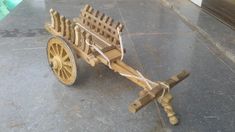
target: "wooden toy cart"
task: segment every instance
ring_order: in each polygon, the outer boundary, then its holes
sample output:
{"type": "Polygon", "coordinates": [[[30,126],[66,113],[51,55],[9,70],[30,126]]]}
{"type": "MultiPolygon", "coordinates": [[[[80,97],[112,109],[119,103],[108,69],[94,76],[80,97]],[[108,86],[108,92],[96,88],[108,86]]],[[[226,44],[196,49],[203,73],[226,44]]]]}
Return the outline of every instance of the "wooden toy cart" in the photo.
{"type": "Polygon", "coordinates": [[[82,11],[79,17],[72,20],[70,20],[61,15],[56,11],[52,9],[50,10],[51,22],[45,24],[45,28],[54,36],[48,40],[47,51],[48,61],[55,75],[63,84],[68,85],[73,85],[77,78],[77,58],[82,58],[89,64],[94,67],[99,63],[102,63],[107,66],[112,70],[116,72],[130,80],[139,86],[143,88],[143,90],[139,92],[139,96],[134,102],[129,105],[129,111],[135,113],[154,99],[158,99],[158,101],[164,109],[169,119],[170,123],[174,125],[178,123],[178,119],[176,117],[171,104],[172,96],[169,91],[178,83],[187,77],[189,74],[188,72],[184,71],[175,76],[173,76],[169,79],[165,81],[159,81],[155,82],[150,80],[145,77],[139,72],[126,64],[122,60],[124,55],[124,51],[121,38],[121,33],[124,26],[118,22],[114,22],[112,18],[105,15],[97,10],[94,10],[90,5],[86,5],[82,11]]]}

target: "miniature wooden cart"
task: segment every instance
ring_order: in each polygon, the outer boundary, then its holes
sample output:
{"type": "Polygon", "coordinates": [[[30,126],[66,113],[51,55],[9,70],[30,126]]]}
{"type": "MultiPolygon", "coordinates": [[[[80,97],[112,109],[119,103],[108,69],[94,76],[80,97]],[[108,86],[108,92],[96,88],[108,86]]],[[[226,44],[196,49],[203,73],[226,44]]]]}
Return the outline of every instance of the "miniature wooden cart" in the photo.
{"type": "Polygon", "coordinates": [[[61,15],[56,11],[52,9],[50,11],[51,21],[50,23],[46,23],[45,27],[54,37],[50,38],[48,42],[47,49],[47,54],[49,63],[53,71],[56,76],[63,84],[68,85],[72,85],[76,81],[77,75],[77,57],[84,59],[87,63],[94,67],[96,64],[101,63],[108,66],[112,71],[116,72],[130,80],[144,89],[139,93],[139,97],[134,102],[129,105],[129,111],[135,113],[154,99],[158,99],[158,101],[164,109],[169,119],[170,123],[174,125],[178,123],[178,119],[176,117],[171,104],[172,98],[173,98],[169,91],[173,87],[178,83],[187,77],[189,74],[188,72],[184,71],[175,76],[173,76],[169,79],[165,81],[160,81],[154,82],[144,77],[141,73],[124,63],[122,60],[124,53],[121,37],[120,33],[122,32],[124,26],[118,22],[114,22],[112,18],[105,15],[97,10],[94,10],[90,5],[86,5],[84,9],[81,12],[79,18],[75,18],[74,20],[70,20],[61,15]]]}

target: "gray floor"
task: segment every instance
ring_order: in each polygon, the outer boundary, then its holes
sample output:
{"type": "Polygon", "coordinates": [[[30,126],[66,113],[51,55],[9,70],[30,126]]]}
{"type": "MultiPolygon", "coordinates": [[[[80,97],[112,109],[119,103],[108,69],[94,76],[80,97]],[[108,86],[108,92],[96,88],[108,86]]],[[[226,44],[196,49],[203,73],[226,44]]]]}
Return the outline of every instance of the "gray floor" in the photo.
{"type": "Polygon", "coordinates": [[[157,0],[120,0],[116,1],[106,0],[93,1],[61,0],[43,1],[45,0],[24,0],[9,16],[0,22],[0,68],[0,131],[9,132],[13,131],[20,132],[30,131],[51,132],[62,132],[66,131],[73,132],[109,132],[113,131],[122,132],[160,132],[164,131],[185,132],[191,131],[194,132],[230,132],[234,131],[235,121],[235,66],[208,41],[198,33],[185,24],[176,14],[167,8],[163,7],[157,0]],[[82,61],[79,61],[79,81],[75,86],[69,87],[62,85],[53,75],[48,66],[45,49],[47,41],[50,35],[43,30],[44,21],[49,20],[48,10],[53,7],[66,16],[71,17],[78,16],[80,10],[86,3],[90,3],[96,8],[121,21],[126,25],[123,35],[123,42],[127,52],[124,61],[144,73],[145,75],[153,80],[163,80],[183,69],[187,69],[191,72],[191,76],[173,89],[174,99],[173,105],[181,121],[178,126],[171,126],[168,122],[164,112],[158,105],[153,102],[136,114],[129,113],[127,108],[130,102],[136,99],[139,88],[124,78],[112,72],[106,67],[102,65],[93,68],[82,61]]]}

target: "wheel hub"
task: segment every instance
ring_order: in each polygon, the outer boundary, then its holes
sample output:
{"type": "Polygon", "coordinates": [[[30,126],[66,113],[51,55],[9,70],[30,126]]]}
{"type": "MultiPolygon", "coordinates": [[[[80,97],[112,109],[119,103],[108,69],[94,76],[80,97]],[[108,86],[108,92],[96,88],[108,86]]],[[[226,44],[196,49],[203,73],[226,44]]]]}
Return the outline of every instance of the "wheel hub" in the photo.
{"type": "Polygon", "coordinates": [[[52,68],[55,69],[61,70],[63,66],[62,62],[59,56],[55,56],[54,58],[53,56],[52,63],[52,68]]]}

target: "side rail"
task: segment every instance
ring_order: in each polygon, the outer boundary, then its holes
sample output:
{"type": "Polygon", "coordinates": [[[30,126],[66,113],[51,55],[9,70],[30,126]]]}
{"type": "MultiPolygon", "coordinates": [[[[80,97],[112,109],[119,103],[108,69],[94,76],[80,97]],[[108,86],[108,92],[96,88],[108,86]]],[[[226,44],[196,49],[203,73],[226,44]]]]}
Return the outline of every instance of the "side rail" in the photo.
{"type": "Polygon", "coordinates": [[[91,65],[94,66],[98,63],[99,63],[99,60],[95,57],[93,53],[97,52],[89,45],[85,42],[89,42],[92,41],[92,35],[83,28],[79,26],[74,22],[63,16],[58,12],[52,9],[50,10],[51,22],[46,24],[45,27],[47,30],[47,31],[56,36],[60,36],[68,41],[76,50],[79,57],[81,57],[91,65]]]}
{"type": "Polygon", "coordinates": [[[79,56],[81,57],[90,64],[94,66],[100,61],[108,65],[108,62],[102,57],[100,57],[100,53],[97,52],[97,49],[101,51],[106,54],[107,53],[108,58],[112,61],[123,58],[123,49],[120,45],[120,34],[124,26],[118,22],[116,24],[111,17],[106,16],[102,13],[99,13],[99,11],[95,10],[90,6],[86,5],[84,9],[83,9],[79,18],[72,21],[65,17],[61,15],[56,10],[50,9],[51,23],[45,25],[45,27],[51,34],[62,37],[72,44],[78,52],[79,56]]]}
{"type": "MultiPolygon", "coordinates": [[[[114,21],[111,17],[107,16],[99,11],[94,9],[89,5],[85,5],[84,9],[82,10],[78,20],[76,20],[83,24],[87,26],[90,30],[95,32],[98,33],[99,37],[103,38],[102,39],[115,46],[118,48],[120,48],[120,39],[119,37],[124,27],[120,22],[114,22],[114,21]]],[[[102,42],[97,42],[100,43],[104,43],[102,42]]]]}

